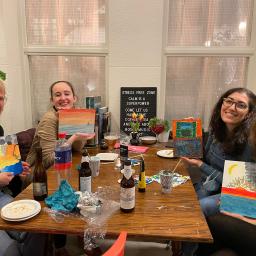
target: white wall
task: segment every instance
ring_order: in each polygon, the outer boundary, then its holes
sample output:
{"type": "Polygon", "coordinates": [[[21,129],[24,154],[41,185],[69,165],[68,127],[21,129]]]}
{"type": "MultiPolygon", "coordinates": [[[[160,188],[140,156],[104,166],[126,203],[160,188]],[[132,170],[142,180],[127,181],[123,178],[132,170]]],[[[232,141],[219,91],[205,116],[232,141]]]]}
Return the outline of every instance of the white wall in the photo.
{"type": "Polygon", "coordinates": [[[15,133],[25,129],[32,125],[27,123],[25,107],[26,102],[24,101],[25,97],[24,88],[24,75],[21,43],[18,16],[18,11],[17,4],[19,0],[0,0],[0,70],[4,71],[7,75],[6,86],[8,99],[3,113],[1,117],[0,121],[5,130],[5,133],[15,133]]]}
{"type": "Polygon", "coordinates": [[[112,119],[115,126],[119,125],[120,107],[120,87],[127,86],[143,87],[148,86],[157,86],[159,94],[159,89],[161,78],[161,64],[162,42],[163,0],[118,0],[110,0],[109,3],[109,106],[112,113],[112,119]]]}

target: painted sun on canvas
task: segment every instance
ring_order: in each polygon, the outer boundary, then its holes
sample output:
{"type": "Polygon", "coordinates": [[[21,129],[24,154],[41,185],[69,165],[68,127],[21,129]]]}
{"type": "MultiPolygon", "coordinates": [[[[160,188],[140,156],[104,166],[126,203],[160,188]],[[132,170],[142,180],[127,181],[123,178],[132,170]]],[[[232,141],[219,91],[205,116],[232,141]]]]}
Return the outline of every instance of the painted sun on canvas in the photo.
{"type": "Polygon", "coordinates": [[[223,180],[221,195],[221,200],[220,209],[228,212],[235,213],[252,218],[256,218],[256,163],[236,161],[225,160],[223,180]]]}

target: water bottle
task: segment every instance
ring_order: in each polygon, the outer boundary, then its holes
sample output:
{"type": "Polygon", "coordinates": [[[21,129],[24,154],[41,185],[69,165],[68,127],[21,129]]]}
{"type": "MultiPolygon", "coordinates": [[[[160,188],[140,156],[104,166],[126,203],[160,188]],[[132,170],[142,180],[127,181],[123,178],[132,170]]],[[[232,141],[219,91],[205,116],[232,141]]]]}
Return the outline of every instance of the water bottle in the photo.
{"type": "Polygon", "coordinates": [[[58,134],[58,140],[55,147],[55,160],[54,167],[57,173],[58,186],[62,180],[66,180],[69,181],[71,175],[72,159],[72,150],[71,145],[67,142],[66,137],[66,133],[63,132],[58,134]]]}

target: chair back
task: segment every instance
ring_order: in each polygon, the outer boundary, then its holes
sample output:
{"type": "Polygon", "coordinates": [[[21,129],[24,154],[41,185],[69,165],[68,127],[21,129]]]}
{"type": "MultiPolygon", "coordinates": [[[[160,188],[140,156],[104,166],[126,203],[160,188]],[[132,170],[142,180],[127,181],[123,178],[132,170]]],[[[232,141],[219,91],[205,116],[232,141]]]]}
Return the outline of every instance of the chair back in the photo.
{"type": "Polygon", "coordinates": [[[117,239],[114,243],[103,255],[104,256],[124,256],[125,242],[126,244],[127,233],[126,231],[122,231],[117,239]]]}

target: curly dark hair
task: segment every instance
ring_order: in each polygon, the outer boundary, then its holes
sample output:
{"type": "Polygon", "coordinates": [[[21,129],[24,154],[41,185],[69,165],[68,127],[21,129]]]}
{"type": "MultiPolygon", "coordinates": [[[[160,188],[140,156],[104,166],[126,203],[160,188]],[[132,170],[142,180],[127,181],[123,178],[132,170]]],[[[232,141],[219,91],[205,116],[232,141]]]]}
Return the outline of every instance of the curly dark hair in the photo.
{"type": "Polygon", "coordinates": [[[248,141],[248,139],[250,132],[250,128],[252,124],[256,111],[256,96],[253,92],[248,89],[244,88],[232,88],[224,93],[220,98],[214,107],[212,115],[210,121],[209,128],[210,132],[214,135],[215,139],[221,143],[225,152],[234,155],[239,154],[243,150],[245,146],[248,141]],[[230,95],[236,92],[243,94],[246,94],[249,100],[249,110],[244,120],[242,120],[241,124],[235,128],[232,132],[232,134],[228,134],[226,127],[226,125],[223,121],[221,117],[221,110],[223,99],[228,97],[230,95]]]}

